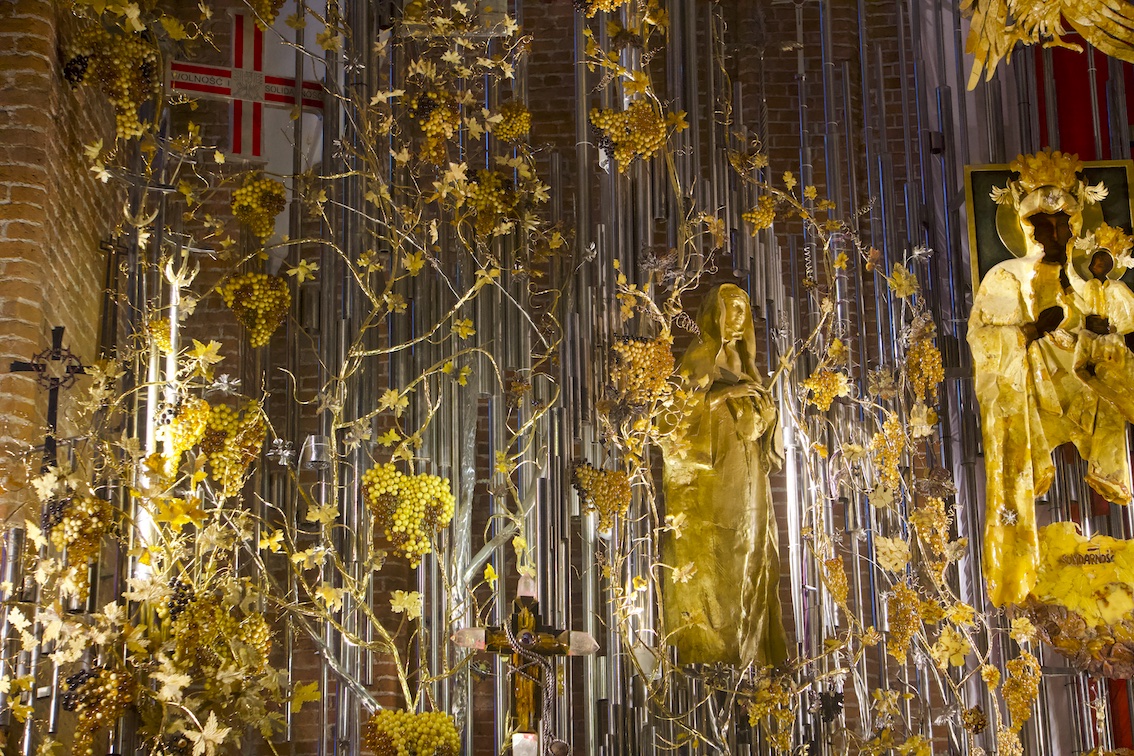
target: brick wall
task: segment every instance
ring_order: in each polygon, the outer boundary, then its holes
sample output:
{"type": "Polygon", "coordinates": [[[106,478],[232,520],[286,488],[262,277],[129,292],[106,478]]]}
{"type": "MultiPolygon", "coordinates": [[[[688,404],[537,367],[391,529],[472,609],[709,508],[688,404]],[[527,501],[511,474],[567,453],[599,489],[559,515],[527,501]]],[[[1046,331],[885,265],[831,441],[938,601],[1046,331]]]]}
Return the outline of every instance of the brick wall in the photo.
{"type": "Polygon", "coordinates": [[[111,117],[98,98],[70,88],[60,76],[60,39],[68,32],[65,17],[50,0],[17,0],[0,4],[0,515],[6,515],[23,499],[21,466],[12,454],[30,444],[42,444],[45,400],[31,376],[8,372],[8,363],[15,359],[26,360],[49,345],[51,326],[66,326],[65,345],[89,363],[96,355],[104,260],[97,244],[110,233],[116,197],[92,176],[82,146],[103,139],[112,142],[111,117]]]}

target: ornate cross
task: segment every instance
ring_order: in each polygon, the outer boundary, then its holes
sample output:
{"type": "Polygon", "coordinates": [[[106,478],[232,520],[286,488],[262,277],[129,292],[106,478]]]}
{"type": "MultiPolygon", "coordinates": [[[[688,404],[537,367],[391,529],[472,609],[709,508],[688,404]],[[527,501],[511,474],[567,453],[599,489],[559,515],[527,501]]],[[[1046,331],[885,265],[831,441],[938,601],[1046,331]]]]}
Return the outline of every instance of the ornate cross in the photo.
{"type": "MultiPolygon", "coordinates": [[[[231,154],[240,157],[261,158],[262,154],[263,106],[290,108],[296,104],[296,83],[294,78],[266,75],[263,70],[264,34],[249,15],[235,11],[233,18],[232,67],[221,67],[174,60],[169,66],[167,84],[171,91],[199,97],[232,101],[232,131],[231,154]]],[[[324,88],[320,82],[303,81],[301,105],[306,110],[321,111],[324,107],[324,88]]]]}
{"type": "Polygon", "coordinates": [[[59,326],[52,328],[52,342],[51,347],[37,354],[29,361],[14,361],[9,365],[12,372],[35,372],[37,385],[48,391],[47,425],[48,429],[44,444],[43,471],[45,472],[56,463],[56,438],[58,418],[58,404],[59,390],[70,388],[75,382],[78,375],[85,373],[85,367],[79,358],[62,345],[64,327],[59,326]]]}
{"type": "Polygon", "coordinates": [[[452,636],[454,644],[466,648],[491,651],[499,655],[509,655],[514,669],[511,702],[512,747],[514,756],[536,756],[538,752],[538,733],[547,691],[553,691],[555,682],[552,661],[555,657],[589,655],[598,651],[598,644],[589,633],[578,631],[557,631],[541,623],[535,584],[530,578],[522,578],[513,603],[513,611],[508,624],[498,627],[461,629],[452,636]]]}

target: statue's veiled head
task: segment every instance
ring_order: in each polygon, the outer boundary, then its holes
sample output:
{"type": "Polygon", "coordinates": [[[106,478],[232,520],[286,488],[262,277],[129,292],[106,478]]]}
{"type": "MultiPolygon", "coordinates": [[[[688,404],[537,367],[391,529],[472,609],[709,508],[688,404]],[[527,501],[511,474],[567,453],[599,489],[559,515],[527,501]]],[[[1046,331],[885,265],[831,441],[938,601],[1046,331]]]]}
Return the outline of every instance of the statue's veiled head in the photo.
{"type": "Polygon", "coordinates": [[[1041,249],[1044,261],[1060,265],[1067,264],[1067,247],[1072,238],[1073,234],[1070,223],[1071,216],[1062,210],[1051,212],[1042,212],[1031,215],[1027,220],[1031,223],[1033,231],[1033,237],[1041,249]]]}
{"type": "Polygon", "coordinates": [[[722,284],[709,291],[701,305],[697,318],[700,340],[689,347],[682,361],[682,372],[696,379],[708,378],[714,380],[719,377],[721,357],[731,350],[739,356],[745,379],[760,380],[756,365],[756,340],[750,301],[744,290],[733,284],[722,284]]]}

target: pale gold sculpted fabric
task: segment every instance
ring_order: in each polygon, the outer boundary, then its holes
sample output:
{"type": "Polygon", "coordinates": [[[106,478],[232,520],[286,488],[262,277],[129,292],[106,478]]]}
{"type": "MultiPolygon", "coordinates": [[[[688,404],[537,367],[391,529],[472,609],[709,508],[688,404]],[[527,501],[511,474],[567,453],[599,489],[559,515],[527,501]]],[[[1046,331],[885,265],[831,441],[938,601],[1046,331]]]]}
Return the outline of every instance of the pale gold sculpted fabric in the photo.
{"type": "Polygon", "coordinates": [[[1071,371],[1075,344],[1065,329],[1058,335],[1028,343],[1024,326],[1036,321],[1041,311],[1055,304],[1068,304],[1059,284],[1060,265],[1044,263],[1041,255],[1007,261],[993,268],[982,281],[970,315],[968,338],[975,366],[975,391],[981,406],[986,476],[986,514],[983,550],[984,573],[993,604],[1021,603],[1036,581],[1038,542],[1034,501],[1050,487],[1054,473],[1051,454],[1056,445],[1069,439],[1061,400],[1066,399],[1068,382],[1076,379],[1071,371]]]}
{"type": "Polygon", "coordinates": [[[670,643],[676,646],[680,663],[779,664],[788,657],[780,603],[778,537],[767,474],[782,465],[782,441],[776,407],[756,368],[754,327],[748,297],[739,287],[727,283],[710,292],[697,318],[701,338],[686,351],[679,369],[691,398],[665,448],[664,484],[666,515],[684,521],[678,537],[669,532],[663,544],[664,562],[679,569],[692,563],[696,570],[686,582],[664,581],[663,608],[670,643]]]}

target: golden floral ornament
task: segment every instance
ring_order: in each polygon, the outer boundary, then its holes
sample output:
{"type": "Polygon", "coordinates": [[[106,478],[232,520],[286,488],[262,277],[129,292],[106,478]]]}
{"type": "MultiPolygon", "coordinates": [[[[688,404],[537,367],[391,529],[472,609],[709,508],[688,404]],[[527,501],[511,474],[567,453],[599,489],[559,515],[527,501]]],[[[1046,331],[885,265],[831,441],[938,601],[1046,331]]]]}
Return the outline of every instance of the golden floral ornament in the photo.
{"type": "Polygon", "coordinates": [[[903,572],[910,560],[910,552],[908,543],[900,538],[892,538],[876,535],[874,541],[876,558],[879,566],[888,571],[898,573],[903,572]]]}
{"type": "Polygon", "coordinates": [[[992,190],[989,196],[999,205],[1010,207],[1019,219],[1026,219],[1038,213],[1064,212],[1073,217],[1073,228],[1078,225],[1085,207],[1099,203],[1108,196],[1108,191],[1103,184],[1087,185],[1081,176],[1082,164],[1077,155],[1053,151],[1049,148],[1041,152],[1018,156],[1010,165],[1010,169],[1018,174],[1018,178],[992,190]]]}
{"type": "Polygon", "coordinates": [[[1018,155],[1009,165],[1010,170],[1019,174],[1018,185],[1026,194],[1042,187],[1056,187],[1070,192],[1078,188],[1080,181],[1078,174],[1082,171],[1083,165],[1076,154],[1064,153],[1060,151],[1045,150],[1038,153],[1018,155]]]}
{"type": "Polygon", "coordinates": [[[1012,637],[1022,640],[1034,637],[1051,645],[1068,659],[1072,666],[1090,673],[1121,679],[1134,678],[1134,587],[1134,542],[1098,535],[1088,539],[1081,535],[1074,522],[1058,522],[1040,529],[1040,556],[1037,581],[1012,626],[1012,637]]]}
{"type": "Polygon", "coordinates": [[[944,670],[951,666],[964,666],[966,656],[972,651],[971,645],[964,635],[948,624],[941,632],[936,643],[930,649],[930,654],[939,667],[944,670]]]}
{"type": "Polygon", "coordinates": [[[1089,44],[1110,56],[1134,63],[1134,42],[1129,31],[1134,27],[1134,12],[1126,0],[962,0],[961,10],[970,20],[965,52],[974,56],[967,87],[972,91],[982,77],[991,80],[1001,59],[1007,61],[1018,44],[1029,45],[1041,44],[1045,47],[1061,47],[1080,52],[1083,47],[1062,37],[1067,33],[1064,21],[1089,44]]]}

